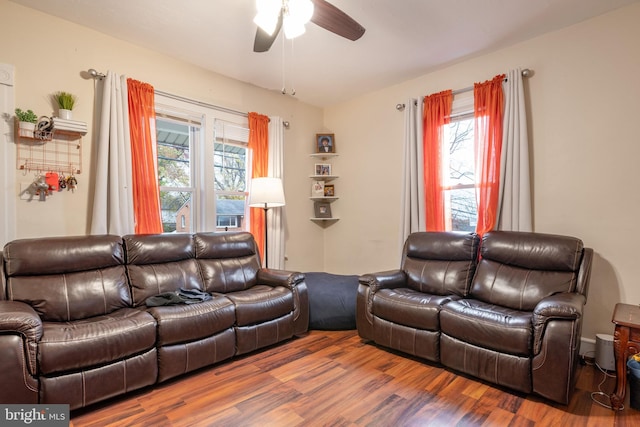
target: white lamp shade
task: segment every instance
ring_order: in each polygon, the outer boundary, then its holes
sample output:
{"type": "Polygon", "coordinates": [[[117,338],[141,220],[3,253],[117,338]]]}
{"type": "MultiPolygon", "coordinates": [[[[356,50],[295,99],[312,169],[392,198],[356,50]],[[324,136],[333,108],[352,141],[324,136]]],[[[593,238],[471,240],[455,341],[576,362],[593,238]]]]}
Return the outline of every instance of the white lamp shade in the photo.
{"type": "Polygon", "coordinates": [[[263,177],[252,179],[248,203],[249,207],[256,207],[267,208],[280,207],[285,205],[285,200],[282,181],[280,178],[263,177]]]}

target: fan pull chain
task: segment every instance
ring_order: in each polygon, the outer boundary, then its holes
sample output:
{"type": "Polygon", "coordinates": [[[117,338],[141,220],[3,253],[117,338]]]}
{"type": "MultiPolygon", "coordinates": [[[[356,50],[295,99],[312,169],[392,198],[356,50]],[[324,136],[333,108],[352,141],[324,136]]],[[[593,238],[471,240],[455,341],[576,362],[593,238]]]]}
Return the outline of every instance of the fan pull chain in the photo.
{"type": "MultiPolygon", "coordinates": [[[[295,57],[294,40],[296,39],[291,39],[291,56],[290,67],[293,71],[293,65],[295,62],[295,57]]],[[[295,73],[292,71],[291,74],[292,78],[291,79],[291,95],[293,96],[297,95],[296,94],[294,79],[295,73]]]]}
{"type": "MultiPolygon", "coordinates": [[[[281,37],[282,41],[282,87],[281,92],[283,95],[287,95],[286,82],[286,72],[287,68],[286,57],[286,52],[285,37],[281,37]]],[[[292,67],[294,60],[295,53],[294,48],[294,39],[291,39],[291,59],[289,67],[292,67]]],[[[293,79],[291,79],[291,89],[290,93],[291,97],[296,95],[295,85],[293,83],[293,79]]]]}
{"type": "Polygon", "coordinates": [[[285,80],[286,82],[285,76],[286,72],[285,61],[285,37],[281,37],[282,41],[282,87],[281,92],[284,96],[287,92],[286,91],[286,87],[285,80]]]}

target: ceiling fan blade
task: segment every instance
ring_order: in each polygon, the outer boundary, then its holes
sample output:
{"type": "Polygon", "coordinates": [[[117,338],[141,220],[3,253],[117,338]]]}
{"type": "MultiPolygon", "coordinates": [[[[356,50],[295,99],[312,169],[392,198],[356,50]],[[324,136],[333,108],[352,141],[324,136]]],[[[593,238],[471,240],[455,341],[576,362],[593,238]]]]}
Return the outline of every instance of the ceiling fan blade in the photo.
{"type": "Polygon", "coordinates": [[[268,51],[274,42],[278,35],[281,29],[283,21],[282,13],[280,13],[276,27],[272,35],[270,35],[258,26],[254,42],[254,52],[264,52],[268,51]]]}
{"type": "Polygon", "coordinates": [[[346,14],[336,7],[324,0],[312,0],[314,4],[314,12],[311,21],[317,25],[325,29],[338,35],[353,41],[358,40],[365,33],[365,28],[346,14]]]}

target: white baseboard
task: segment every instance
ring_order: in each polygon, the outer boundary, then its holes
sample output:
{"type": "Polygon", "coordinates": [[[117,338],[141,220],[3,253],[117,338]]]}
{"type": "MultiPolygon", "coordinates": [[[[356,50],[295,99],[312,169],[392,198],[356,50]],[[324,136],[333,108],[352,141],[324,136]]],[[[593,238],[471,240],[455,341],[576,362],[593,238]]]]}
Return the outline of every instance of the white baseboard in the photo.
{"type": "Polygon", "coordinates": [[[580,356],[588,358],[595,359],[596,341],[595,339],[590,339],[582,337],[581,339],[579,352],[580,356]]]}

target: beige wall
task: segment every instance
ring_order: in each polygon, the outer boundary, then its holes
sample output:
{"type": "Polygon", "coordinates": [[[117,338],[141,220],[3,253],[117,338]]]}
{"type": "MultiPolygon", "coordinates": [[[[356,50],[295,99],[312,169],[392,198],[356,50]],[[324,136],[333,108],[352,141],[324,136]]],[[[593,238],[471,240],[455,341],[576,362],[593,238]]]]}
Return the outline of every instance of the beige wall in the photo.
{"type": "MultiPolygon", "coordinates": [[[[227,78],[73,24],[0,0],[0,36],[3,41],[0,62],[16,65],[16,105],[44,115],[53,112],[47,96],[57,90],[67,90],[79,95],[75,117],[93,124],[93,81],[83,79],[79,73],[90,68],[121,73],[154,85],[157,89],[234,109],[280,116],[291,122],[291,129],[286,131],[285,176],[288,268],[304,271],[321,270],[337,273],[356,274],[398,267],[399,260],[399,225],[403,118],[394,105],[407,99],[449,88],[462,88],[518,66],[534,69],[535,75],[525,83],[530,105],[535,230],[581,237],[596,253],[583,336],[593,339],[596,333],[612,333],[610,314],[616,302],[639,303],[640,299],[635,251],[636,219],[640,217],[640,200],[636,186],[640,169],[636,167],[640,146],[636,123],[640,115],[640,85],[636,79],[640,70],[639,29],[640,8],[638,4],[497,52],[486,54],[324,110],[305,105],[293,99],[227,78]],[[340,198],[332,207],[341,220],[325,228],[308,221],[312,211],[309,174],[314,160],[308,157],[317,131],[335,132],[339,156],[334,161],[336,193],[340,198]]],[[[93,132],[84,137],[84,165],[76,194],[57,194],[45,203],[17,202],[17,237],[86,234],[93,132]]],[[[16,172],[17,182],[30,179],[16,172]]]]}
{"type": "Polygon", "coordinates": [[[337,169],[341,177],[335,184],[341,198],[333,207],[341,216],[340,222],[327,229],[325,239],[325,269],[338,273],[361,273],[398,267],[401,163],[403,126],[402,113],[395,111],[395,105],[408,99],[447,89],[464,88],[516,67],[531,68],[536,74],[525,82],[530,108],[530,143],[532,150],[535,231],[579,236],[596,254],[585,318],[584,337],[594,339],[596,333],[612,334],[611,313],[616,302],[640,303],[639,265],[635,244],[640,233],[636,227],[640,213],[639,182],[640,138],[638,128],[640,117],[640,50],[637,45],[640,38],[640,3],[609,14],[499,51],[474,58],[325,110],[324,126],[336,134],[340,155],[337,169]]]}
{"type": "MultiPolygon", "coordinates": [[[[74,119],[87,121],[91,130],[94,125],[94,81],[81,77],[81,72],[94,68],[102,72],[110,70],[152,84],[156,89],[240,111],[255,111],[268,115],[276,115],[291,123],[290,129],[285,131],[285,191],[286,199],[288,267],[303,271],[322,270],[322,260],[317,255],[323,244],[323,230],[309,221],[311,206],[309,201],[310,181],[299,178],[308,176],[313,160],[307,155],[311,152],[315,133],[322,130],[322,110],[305,104],[293,98],[237,81],[133,45],[86,28],[6,1],[0,0],[0,38],[3,42],[0,52],[0,62],[16,65],[15,93],[16,107],[31,108],[39,115],[53,115],[53,107],[48,98],[51,93],[62,89],[78,95],[77,106],[74,110],[74,119]]],[[[56,193],[45,202],[16,201],[17,219],[15,234],[17,238],[85,234],[88,230],[88,215],[92,177],[91,160],[95,143],[95,132],[89,132],[83,140],[83,171],[77,176],[79,184],[75,193],[56,193]]],[[[30,183],[34,175],[16,172],[16,195],[21,182],[30,183]]]]}

